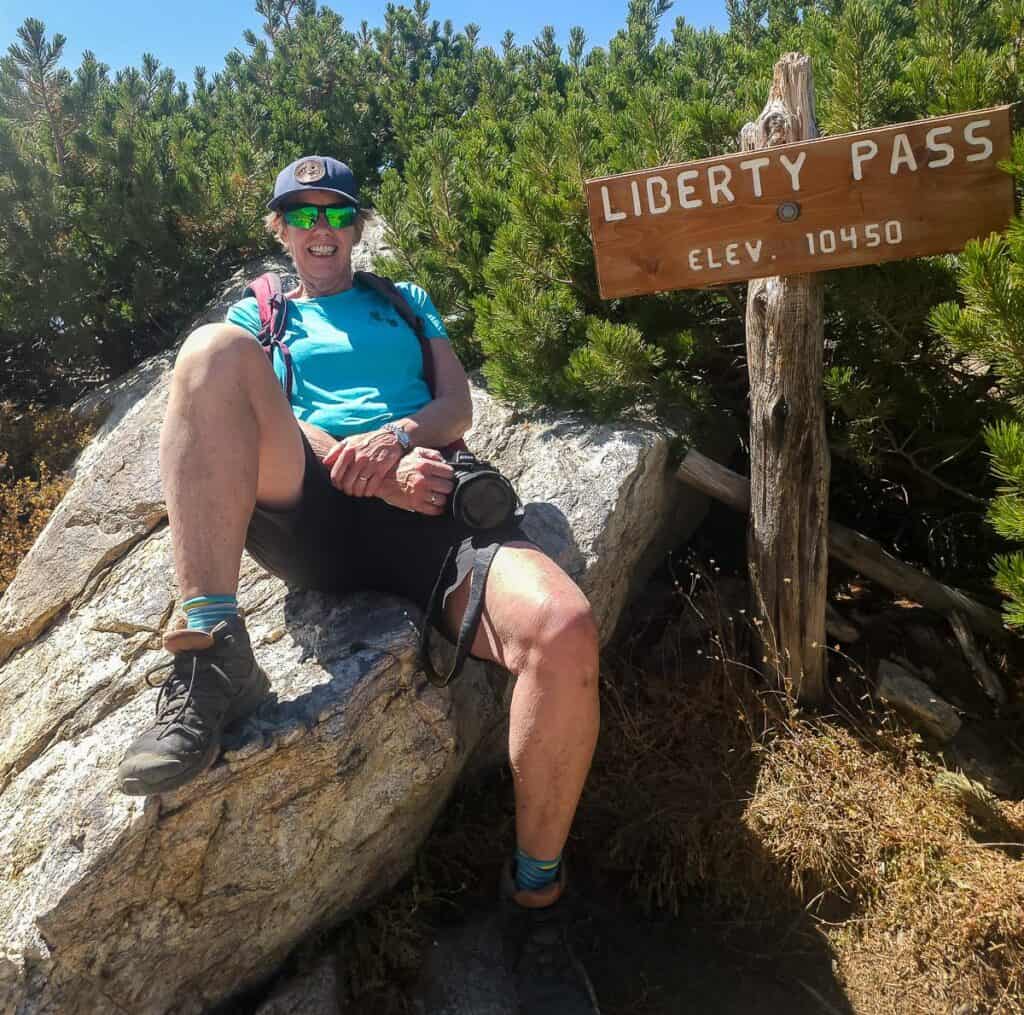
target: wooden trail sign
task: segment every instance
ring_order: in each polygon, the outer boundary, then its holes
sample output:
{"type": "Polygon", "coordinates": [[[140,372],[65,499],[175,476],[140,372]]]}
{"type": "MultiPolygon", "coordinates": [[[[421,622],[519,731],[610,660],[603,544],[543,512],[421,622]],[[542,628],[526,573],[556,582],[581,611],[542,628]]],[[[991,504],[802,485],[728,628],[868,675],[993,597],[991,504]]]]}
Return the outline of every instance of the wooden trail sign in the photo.
{"type": "Polygon", "coordinates": [[[1005,229],[1014,211],[1013,181],[997,164],[1010,155],[1011,107],[1004,106],[697,161],[587,181],[586,188],[601,297],[606,299],[675,289],[700,288],[754,278],[815,272],[960,250],[967,240],[1005,229]]]}

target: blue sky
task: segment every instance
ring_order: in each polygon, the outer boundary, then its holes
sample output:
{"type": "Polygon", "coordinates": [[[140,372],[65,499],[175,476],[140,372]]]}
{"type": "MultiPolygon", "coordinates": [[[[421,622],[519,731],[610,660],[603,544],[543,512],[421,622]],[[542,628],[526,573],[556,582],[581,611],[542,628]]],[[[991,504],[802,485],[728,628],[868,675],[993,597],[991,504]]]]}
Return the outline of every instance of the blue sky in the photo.
{"type": "MultiPolygon", "coordinates": [[[[123,0],[0,0],[0,52],[5,52],[26,17],[36,17],[45,22],[49,36],[59,32],[66,36],[65,65],[76,67],[84,50],[92,49],[99,59],[115,69],[138,63],[146,50],[190,82],[194,65],[204,64],[211,73],[221,68],[226,51],[243,44],[241,34],[246,26],[258,30],[260,22],[252,0],[172,0],[160,4],[123,0]]],[[[624,23],[628,0],[597,4],[583,0],[563,0],[557,5],[541,0],[527,0],[487,6],[468,0],[433,0],[430,15],[441,22],[450,18],[457,28],[473,21],[482,27],[482,44],[496,46],[506,29],[511,29],[521,44],[533,39],[546,24],[553,24],[564,47],[570,27],[579,23],[587,32],[589,46],[605,44],[624,23]]],[[[668,33],[680,14],[697,27],[726,27],[724,0],[677,0],[662,25],[668,33]]],[[[351,4],[326,3],[340,12],[351,29],[365,19],[372,25],[380,24],[386,0],[356,0],[351,4]]]]}

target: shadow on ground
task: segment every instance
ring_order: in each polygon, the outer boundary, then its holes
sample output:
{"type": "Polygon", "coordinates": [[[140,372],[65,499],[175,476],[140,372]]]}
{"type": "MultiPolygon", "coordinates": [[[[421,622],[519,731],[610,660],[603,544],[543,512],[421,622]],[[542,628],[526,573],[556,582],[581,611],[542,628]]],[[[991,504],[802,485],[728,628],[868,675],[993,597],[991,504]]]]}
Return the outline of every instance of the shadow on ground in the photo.
{"type": "Polygon", "coordinates": [[[600,892],[601,905],[594,906],[591,925],[581,937],[580,946],[605,1015],[745,1015],[755,1011],[763,1015],[817,1015],[853,1012],[833,974],[830,948],[802,914],[791,920],[738,927],[712,913],[697,899],[687,903],[679,915],[646,915],[622,888],[600,892]]]}
{"type": "MultiPolygon", "coordinates": [[[[761,922],[708,901],[695,891],[676,914],[643,910],[629,876],[589,869],[588,842],[577,840],[571,853],[578,858],[570,876],[576,914],[573,937],[577,954],[589,972],[604,1015],[744,1015],[756,1011],[765,1015],[852,1015],[852,1009],[833,974],[832,953],[825,939],[802,909],[761,922]]],[[[434,909],[426,925],[427,939],[417,980],[405,994],[417,1015],[517,1015],[511,984],[501,968],[500,942],[495,915],[499,866],[478,867],[455,907],[434,909]]],[[[490,810],[500,797],[502,813],[511,810],[511,796],[507,778],[497,776],[479,791],[493,798],[482,805],[479,797],[468,805],[471,811],[490,810]]],[[[351,1011],[380,1013],[382,996],[376,995],[351,1011]]],[[[495,820],[495,840],[511,833],[511,820],[495,820]]],[[[434,849],[455,829],[440,827],[434,849]]],[[[460,816],[449,812],[441,822],[458,821],[460,816]]]]}

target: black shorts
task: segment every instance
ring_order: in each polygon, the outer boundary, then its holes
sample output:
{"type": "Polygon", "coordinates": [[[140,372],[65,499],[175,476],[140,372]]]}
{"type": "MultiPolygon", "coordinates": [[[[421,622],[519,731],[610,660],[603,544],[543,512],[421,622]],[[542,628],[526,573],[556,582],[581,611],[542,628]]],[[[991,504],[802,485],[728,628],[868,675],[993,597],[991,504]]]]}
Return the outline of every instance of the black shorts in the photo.
{"type": "Polygon", "coordinates": [[[452,545],[459,543],[454,561],[449,562],[432,622],[441,628],[441,610],[449,593],[460,585],[473,566],[476,547],[528,539],[516,522],[502,529],[474,534],[447,515],[429,516],[392,507],[376,497],[351,497],[335,488],[304,434],[305,466],[301,499],[296,507],[278,511],[257,506],[249,523],[245,546],[252,557],[267,570],[292,585],[340,595],[366,589],[403,596],[413,601],[426,613],[432,590],[452,545]]]}

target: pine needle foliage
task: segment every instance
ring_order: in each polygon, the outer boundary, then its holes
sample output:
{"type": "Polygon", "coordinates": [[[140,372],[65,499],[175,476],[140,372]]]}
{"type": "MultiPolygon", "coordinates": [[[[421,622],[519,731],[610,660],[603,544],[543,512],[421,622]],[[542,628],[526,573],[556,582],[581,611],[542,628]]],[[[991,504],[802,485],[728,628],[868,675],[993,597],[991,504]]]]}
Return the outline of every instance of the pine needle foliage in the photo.
{"type": "MultiPolygon", "coordinates": [[[[987,428],[984,435],[992,461],[992,469],[1000,481],[998,494],[990,504],[988,515],[989,521],[1000,535],[1017,544],[1024,542],[1024,426],[1019,419],[1001,421],[987,428]]],[[[995,585],[1007,598],[1004,608],[1004,614],[1009,627],[1024,628],[1024,552],[998,554],[994,561],[995,585]]]]}
{"type": "Polygon", "coordinates": [[[687,301],[702,308],[697,314],[667,315],[656,332],[637,326],[651,321],[656,300],[607,303],[598,294],[584,193],[584,180],[598,174],[729,151],[741,120],[725,101],[730,85],[714,59],[722,50],[714,33],[696,33],[681,25],[677,33],[686,61],[676,60],[672,47],[656,38],[665,3],[633,0],[624,27],[605,49],[582,56],[582,32],[571,34],[569,59],[564,61],[550,33],[541,34],[531,47],[518,48],[508,40],[501,79],[484,79],[476,106],[447,134],[443,152],[435,136],[411,154],[405,171],[385,175],[380,204],[392,226],[392,242],[406,266],[431,272],[428,260],[437,256],[416,249],[445,223],[452,223],[446,249],[462,261],[461,268],[437,266],[427,280],[453,317],[456,342],[472,333],[488,382],[498,395],[529,404],[564,404],[602,415],[647,411],[660,402],[688,406],[699,400],[694,374],[685,372],[695,344],[689,331],[702,318],[705,301],[687,301]],[[426,180],[457,180],[460,195],[472,198],[453,216],[423,199],[426,180]]]}
{"type": "Polygon", "coordinates": [[[337,154],[347,160],[370,192],[386,168],[404,166],[408,151],[437,129],[457,122],[476,101],[481,76],[498,77],[495,53],[477,47],[478,27],[459,32],[430,18],[428,3],[386,8],[381,28],[348,30],[339,14],[310,0],[258,0],[263,32],[246,32],[215,74],[197,66],[190,86],[145,53],[139,65],[114,71],[88,51],[74,72],[61,68],[66,39],[36,19],[27,19],[0,63],[0,293],[0,353],[12,369],[0,376],[0,386],[8,397],[58,399],[121,373],[140,358],[167,345],[219,278],[243,259],[269,247],[261,221],[275,172],[287,161],[309,151],[337,154]],[[33,292],[31,301],[8,294],[33,292]]]}
{"type": "MultiPolygon", "coordinates": [[[[983,369],[1004,415],[982,429],[993,473],[999,482],[997,494],[989,505],[987,518],[997,533],[1014,544],[1024,544],[1024,221],[1017,217],[1004,236],[994,235],[968,245],[960,261],[959,283],[963,304],[948,302],[935,307],[930,318],[934,330],[983,369]]],[[[1003,612],[1009,626],[1024,628],[1024,553],[1020,550],[995,556],[995,586],[1007,597],[1003,612]]]]}
{"type": "Polygon", "coordinates": [[[935,308],[931,315],[932,326],[958,349],[970,355],[978,356],[991,365],[999,376],[1009,398],[1019,409],[1024,410],[1024,222],[1017,218],[1003,236],[994,235],[969,245],[960,261],[959,284],[965,305],[945,303],[935,308]]]}
{"type": "MultiPolygon", "coordinates": [[[[634,414],[687,423],[699,405],[724,406],[745,425],[744,287],[600,300],[582,184],[591,177],[734,152],[740,127],[762,109],[774,62],[789,49],[808,53],[813,60],[819,124],[831,134],[1023,98],[1020,62],[1024,7],[1016,0],[730,0],[728,30],[699,29],[673,14],[668,0],[626,0],[622,28],[610,39],[589,40],[578,26],[564,40],[545,27],[530,41],[506,34],[497,48],[481,45],[479,27],[437,20],[426,0],[383,7],[378,25],[352,24],[316,0],[257,0],[261,29],[245,32],[218,69],[197,68],[186,83],[145,53],[135,66],[114,70],[87,52],[76,69],[64,68],[67,40],[36,18],[24,22],[0,62],[0,385],[7,397],[60,399],[117,374],[171,341],[220,276],[269,244],[260,222],[275,172],[290,159],[319,150],[348,160],[390,227],[391,252],[378,267],[391,276],[414,279],[431,293],[467,366],[482,369],[496,394],[525,403],[570,406],[601,416],[634,414]]],[[[900,531],[899,553],[958,583],[972,585],[972,556],[956,548],[982,539],[985,501],[993,491],[981,434],[1006,416],[1008,388],[1020,361],[1010,349],[989,361],[970,351],[966,323],[958,346],[943,341],[928,323],[930,310],[957,297],[957,260],[948,256],[835,273],[827,278],[828,433],[839,458],[835,507],[875,536],[900,531]]],[[[992,273],[977,284],[1013,286],[992,273]]]]}
{"type": "MultiPolygon", "coordinates": [[[[268,244],[259,219],[274,172],[288,159],[310,151],[332,152],[347,159],[391,224],[393,253],[381,268],[423,283],[445,314],[459,353],[509,397],[560,402],[604,412],[689,403],[708,379],[700,351],[741,333],[742,291],[601,302],[598,296],[581,183],[588,177],[731,152],[740,126],[759,112],[774,61],[788,48],[808,52],[814,60],[821,124],[832,132],[1020,97],[1019,46],[1022,18],[1019,0],[814,0],[729,0],[729,31],[699,30],[678,16],[665,39],[669,0],[628,0],[622,29],[604,44],[573,28],[565,50],[550,27],[525,44],[508,33],[497,50],[480,44],[478,26],[438,21],[426,0],[384,7],[380,26],[347,25],[339,13],[312,0],[258,0],[261,31],[247,31],[216,73],[199,66],[188,85],[145,53],[138,66],[113,71],[89,52],[75,71],[62,69],[65,37],[28,18],[0,64],[0,291],[44,294],[32,302],[0,297],[0,340],[11,350],[12,388],[53,386],[55,374],[81,382],[115,375],[166,340],[221,272],[268,244]],[[611,370],[612,333],[627,361],[611,370]]],[[[839,362],[875,392],[879,386],[856,363],[839,362]]],[[[929,307],[914,304],[919,323],[929,307]]]]}
{"type": "Polygon", "coordinates": [[[827,31],[834,44],[830,86],[831,99],[824,127],[830,134],[855,131],[900,119],[900,111],[906,108],[906,88],[899,81],[899,61],[907,46],[902,36],[906,23],[896,3],[878,3],[867,0],[851,0],[845,7],[840,17],[828,25],[827,31]]]}
{"type": "MultiPolygon", "coordinates": [[[[1007,34],[1013,14],[972,0],[888,0],[796,5],[780,0],[737,0],[729,5],[730,31],[697,30],[678,17],[670,41],[657,37],[669,6],[655,0],[629,2],[624,27],[605,47],[582,51],[579,32],[567,61],[548,32],[523,48],[506,38],[500,80],[482,74],[474,108],[446,129],[443,148],[430,136],[411,149],[406,169],[392,169],[381,192],[397,255],[441,300],[457,331],[457,341],[473,345],[493,390],[518,402],[572,405],[602,415],[677,409],[721,396],[723,385],[704,383],[721,365],[718,348],[742,338],[742,287],[716,297],[694,292],[602,302],[598,295],[582,188],[586,178],[734,151],[739,127],[760,111],[773,62],[788,48],[811,53],[814,62],[821,123],[828,133],[855,130],[945,111],[967,100],[1008,101],[1021,94],[1007,34]],[[426,179],[457,178],[464,198],[455,215],[431,206],[421,196],[426,179]],[[424,242],[445,249],[422,253],[424,242]]],[[[985,469],[963,468],[992,414],[976,377],[927,325],[928,310],[955,295],[954,262],[946,257],[839,274],[830,280],[828,326],[833,437],[859,465],[880,475],[896,464],[900,480],[927,493],[957,486],[961,509],[984,496],[985,469]],[[948,477],[956,467],[966,479],[962,489],[948,477]]]]}

